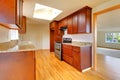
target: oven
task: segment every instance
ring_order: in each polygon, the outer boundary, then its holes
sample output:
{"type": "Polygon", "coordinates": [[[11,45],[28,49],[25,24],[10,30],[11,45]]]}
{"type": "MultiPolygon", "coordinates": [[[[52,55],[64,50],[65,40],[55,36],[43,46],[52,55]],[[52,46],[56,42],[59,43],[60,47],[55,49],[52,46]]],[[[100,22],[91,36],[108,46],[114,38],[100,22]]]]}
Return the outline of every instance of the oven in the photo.
{"type": "Polygon", "coordinates": [[[60,42],[55,42],[55,48],[54,46],[55,50],[55,56],[60,60],[62,60],[62,43],[60,42]]]}

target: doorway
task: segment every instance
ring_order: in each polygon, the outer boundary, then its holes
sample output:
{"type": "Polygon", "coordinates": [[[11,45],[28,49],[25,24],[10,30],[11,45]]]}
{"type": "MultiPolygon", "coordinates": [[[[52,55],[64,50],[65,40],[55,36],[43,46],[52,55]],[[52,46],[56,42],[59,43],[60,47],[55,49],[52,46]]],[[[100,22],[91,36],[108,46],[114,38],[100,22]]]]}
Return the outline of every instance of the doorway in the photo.
{"type": "Polygon", "coordinates": [[[101,11],[97,12],[93,14],[93,30],[94,34],[92,35],[94,35],[93,39],[94,39],[93,47],[94,51],[93,49],[94,55],[94,61],[93,59],[94,63],[94,66],[93,66],[96,71],[97,71],[99,66],[103,66],[105,64],[106,64],[106,63],[99,60],[98,60],[98,57],[100,58],[99,59],[100,59],[107,62],[108,65],[106,66],[104,66],[105,67],[100,69],[100,67],[99,70],[101,70],[102,73],[106,73],[102,75],[104,75],[110,79],[113,79],[111,80],[120,78],[118,75],[119,73],[118,74],[115,72],[116,73],[112,72],[114,73],[110,72],[108,72],[112,69],[112,71],[117,71],[118,73],[119,69],[117,66],[120,66],[119,62],[120,64],[120,60],[112,58],[108,56],[107,57],[105,56],[99,56],[97,55],[97,30],[98,26],[97,21],[99,15],[100,17],[100,15],[114,10],[119,9],[120,9],[120,5],[116,5],[118,6],[114,6],[101,11]],[[114,66],[111,68],[107,67],[108,66],[109,66],[110,64],[110,66],[115,65],[115,68],[114,66]],[[99,61],[100,64],[98,64],[98,61],[99,61]],[[115,61],[117,62],[112,62],[115,61]],[[114,64],[117,63],[119,64],[114,64]],[[109,61],[110,60],[112,61],[109,61]]]}

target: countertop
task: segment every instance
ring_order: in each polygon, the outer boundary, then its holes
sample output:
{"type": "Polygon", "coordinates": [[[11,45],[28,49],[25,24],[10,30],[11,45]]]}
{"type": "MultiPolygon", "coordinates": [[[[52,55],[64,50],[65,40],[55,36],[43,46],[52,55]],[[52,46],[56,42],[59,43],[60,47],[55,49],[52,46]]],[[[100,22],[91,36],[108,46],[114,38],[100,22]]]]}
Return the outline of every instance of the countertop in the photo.
{"type": "Polygon", "coordinates": [[[63,44],[75,46],[82,47],[88,46],[92,46],[92,43],[88,42],[73,42],[71,43],[63,43],[63,44]]]}
{"type": "Polygon", "coordinates": [[[1,47],[0,52],[0,53],[9,52],[24,51],[28,51],[35,50],[35,46],[31,43],[22,42],[22,43],[17,44],[13,47],[8,47],[7,45],[5,49],[2,49],[1,47]]]}

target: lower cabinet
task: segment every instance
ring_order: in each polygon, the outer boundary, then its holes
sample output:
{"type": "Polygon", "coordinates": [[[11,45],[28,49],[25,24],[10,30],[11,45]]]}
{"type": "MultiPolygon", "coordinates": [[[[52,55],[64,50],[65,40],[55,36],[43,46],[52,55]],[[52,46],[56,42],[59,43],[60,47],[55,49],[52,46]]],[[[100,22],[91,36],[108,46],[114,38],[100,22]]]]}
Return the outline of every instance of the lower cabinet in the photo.
{"type": "Polygon", "coordinates": [[[19,51],[15,52],[4,52],[2,53],[1,51],[0,56],[0,80],[36,80],[36,66],[35,55],[35,51],[19,51]]]}
{"type": "Polygon", "coordinates": [[[68,45],[63,44],[63,60],[73,66],[77,69],[81,71],[87,68],[91,67],[92,62],[91,53],[91,46],[82,46],[80,47],[68,45]],[[71,55],[72,56],[69,55],[70,53],[71,55]]]}
{"type": "Polygon", "coordinates": [[[63,60],[70,64],[71,66],[73,63],[73,58],[65,54],[63,54],[63,60]]]}
{"type": "Polygon", "coordinates": [[[70,45],[63,45],[63,60],[72,65],[73,63],[73,59],[72,50],[72,46],[70,45]]]}

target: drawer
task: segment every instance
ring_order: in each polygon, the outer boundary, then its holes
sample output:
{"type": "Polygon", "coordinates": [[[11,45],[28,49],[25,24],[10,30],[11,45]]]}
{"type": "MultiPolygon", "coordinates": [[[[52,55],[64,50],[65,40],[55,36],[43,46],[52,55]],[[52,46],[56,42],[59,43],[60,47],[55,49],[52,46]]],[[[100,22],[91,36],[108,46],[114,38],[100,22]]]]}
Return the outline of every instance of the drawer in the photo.
{"type": "Polygon", "coordinates": [[[76,52],[80,53],[80,47],[74,46],[73,47],[73,51],[76,52]]]}
{"type": "Polygon", "coordinates": [[[63,48],[67,48],[72,49],[72,46],[71,45],[63,44],[63,48]]]}
{"type": "Polygon", "coordinates": [[[72,65],[73,65],[73,58],[68,56],[64,54],[63,55],[63,60],[68,63],[72,65]]]}

